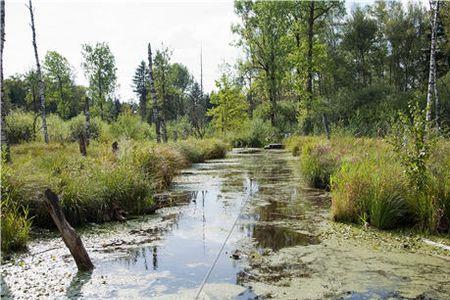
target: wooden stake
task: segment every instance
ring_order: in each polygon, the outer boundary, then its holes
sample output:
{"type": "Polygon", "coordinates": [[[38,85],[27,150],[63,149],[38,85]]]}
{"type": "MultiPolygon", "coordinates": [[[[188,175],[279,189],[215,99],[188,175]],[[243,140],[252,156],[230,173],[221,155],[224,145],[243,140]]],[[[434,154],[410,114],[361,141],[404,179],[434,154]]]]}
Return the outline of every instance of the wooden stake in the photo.
{"type": "Polygon", "coordinates": [[[58,196],[54,192],[49,189],[48,188],[45,192],[46,199],[44,203],[45,203],[47,209],[61,234],[63,240],[65,244],[69,249],[75,261],[79,271],[91,271],[94,267],[86,250],[79,236],[67,221],[60,205],[58,196]]]}

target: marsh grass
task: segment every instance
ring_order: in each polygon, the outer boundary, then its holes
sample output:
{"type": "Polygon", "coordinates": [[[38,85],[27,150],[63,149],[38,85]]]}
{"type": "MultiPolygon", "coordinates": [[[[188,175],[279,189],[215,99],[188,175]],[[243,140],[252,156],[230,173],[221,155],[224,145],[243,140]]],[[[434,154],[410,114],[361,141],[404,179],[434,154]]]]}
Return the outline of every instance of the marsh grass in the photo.
{"type": "Polygon", "coordinates": [[[427,165],[427,172],[423,173],[424,187],[420,190],[413,184],[392,145],[381,139],[337,137],[327,141],[322,137],[292,137],[285,141],[286,147],[294,155],[299,155],[299,166],[306,184],[314,187],[330,189],[332,197],[331,212],[334,220],[344,222],[367,223],[380,229],[389,229],[411,227],[423,232],[450,232],[450,142],[441,139],[436,145],[427,165]]]}
{"type": "MultiPolygon", "coordinates": [[[[89,222],[102,222],[116,219],[114,213],[117,208],[123,209],[130,214],[140,214],[148,212],[154,202],[153,198],[154,194],[167,188],[180,169],[188,167],[192,163],[197,161],[193,156],[179,150],[178,144],[157,144],[153,142],[123,139],[119,141],[119,153],[113,154],[110,144],[92,141],[88,149],[87,157],[80,156],[77,143],[51,143],[47,145],[40,143],[29,143],[17,145],[12,147],[13,162],[10,167],[11,171],[9,181],[14,188],[14,197],[21,206],[29,208],[29,216],[33,216],[34,225],[46,227],[52,226],[52,222],[42,205],[43,193],[46,188],[52,188],[60,197],[62,206],[67,218],[72,225],[80,225],[89,222]]],[[[197,153],[202,159],[219,158],[225,156],[227,145],[217,140],[194,140],[190,142],[191,153],[197,153]]]]}

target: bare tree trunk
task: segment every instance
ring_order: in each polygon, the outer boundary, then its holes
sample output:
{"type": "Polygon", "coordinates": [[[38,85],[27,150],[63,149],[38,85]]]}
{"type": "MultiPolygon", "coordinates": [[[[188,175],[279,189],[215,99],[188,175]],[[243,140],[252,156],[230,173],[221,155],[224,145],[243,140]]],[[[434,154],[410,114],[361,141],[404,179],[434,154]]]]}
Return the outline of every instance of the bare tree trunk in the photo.
{"type": "Polygon", "coordinates": [[[309,134],[312,129],[312,122],[310,116],[310,112],[313,99],[313,45],[315,13],[315,2],[310,0],[309,5],[308,27],[308,31],[307,35],[308,37],[308,41],[307,64],[308,62],[307,71],[308,75],[307,82],[307,93],[306,114],[305,125],[304,129],[306,134],[309,134]]]}
{"type": "MultiPolygon", "coordinates": [[[[437,131],[440,131],[440,111],[439,98],[437,84],[437,67],[435,62],[433,71],[434,73],[434,86],[435,106],[435,122],[437,131]]],[[[435,6],[436,4],[435,11],[435,21],[434,19],[435,25],[434,23],[435,39],[436,39],[437,24],[437,20],[439,13],[439,1],[435,1],[435,6]]]]}
{"type": "Polygon", "coordinates": [[[86,250],[79,236],[71,226],[66,220],[63,212],[59,202],[58,196],[54,192],[49,189],[45,190],[46,199],[44,203],[47,209],[52,218],[61,234],[63,240],[65,244],[69,249],[75,261],[77,266],[80,271],[91,271],[94,267],[86,250]]]}
{"type": "Polygon", "coordinates": [[[430,7],[432,10],[433,14],[431,22],[431,35],[430,58],[429,76],[428,85],[427,99],[426,112],[426,120],[428,124],[431,120],[432,112],[431,113],[432,107],[432,97],[435,87],[436,56],[436,38],[437,16],[437,12],[438,4],[434,0],[430,2],[430,7]]]}
{"type": "Polygon", "coordinates": [[[325,113],[323,113],[322,116],[323,123],[327,139],[330,140],[330,132],[328,119],[325,113]]]}
{"type": "Polygon", "coordinates": [[[3,79],[3,52],[5,40],[5,0],[0,0],[0,103],[1,101],[0,108],[1,111],[0,115],[1,121],[0,119],[1,133],[1,151],[5,153],[5,157],[8,162],[11,160],[9,143],[5,129],[5,118],[6,114],[4,90],[3,79]]]}
{"type": "Polygon", "coordinates": [[[45,103],[44,88],[44,83],[42,79],[42,75],[41,70],[38,53],[36,39],[36,34],[33,9],[31,0],[29,0],[29,6],[28,6],[30,14],[31,19],[32,39],[33,46],[35,55],[36,65],[36,70],[38,81],[38,92],[40,103],[41,112],[42,120],[42,126],[44,137],[45,143],[49,143],[49,140],[46,119],[45,103]]]}
{"type": "Polygon", "coordinates": [[[90,122],[90,108],[89,101],[90,101],[89,97],[86,97],[85,100],[85,129],[86,145],[89,145],[91,125],[90,122]]]}
{"type": "Polygon", "coordinates": [[[161,122],[160,122],[162,134],[162,139],[164,143],[167,143],[168,141],[168,137],[166,125],[165,118],[161,118],[161,122]]]}
{"type": "Polygon", "coordinates": [[[152,58],[151,45],[149,42],[148,47],[148,52],[149,74],[149,78],[148,76],[149,81],[150,91],[153,103],[153,117],[155,124],[156,130],[156,134],[157,142],[159,143],[161,142],[160,123],[159,113],[158,108],[158,104],[156,92],[154,84],[153,70],[152,65],[152,58]]]}

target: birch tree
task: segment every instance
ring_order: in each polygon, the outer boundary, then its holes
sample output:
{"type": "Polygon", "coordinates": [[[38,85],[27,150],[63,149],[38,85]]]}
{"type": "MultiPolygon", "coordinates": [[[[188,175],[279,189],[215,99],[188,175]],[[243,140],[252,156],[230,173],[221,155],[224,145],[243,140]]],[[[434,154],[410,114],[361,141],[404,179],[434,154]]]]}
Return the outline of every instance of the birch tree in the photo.
{"type": "Polygon", "coordinates": [[[148,47],[148,70],[149,68],[148,77],[149,85],[150,89],[150,93],[152,98],[153,108],[153,120],[155,124],[157,142],[159,143],[161,142],[160,123],[159,119],[158,102],[154,83],[153,68],[151,45],[149,42],[148,47]]]}
{"type": "MultiPolygon", "coordinates": [[[[436,39],[437,17],[438,13],[439,1],[430,1],[430,9],[432,13],[431,24],[431,39],[430,52],[429,71],[428,88],[427,95],[426,116],[426,120],[428,124],[431,122],[432,114],[432,97],[434,92],[436,99],[436,86],[435,88],[436,80],[436,39]]],[[[438,113],[436,109],[436,116],[438,113]]]]}
{"type": "Polygon", "coordinates": [[[5,124],[4,120],[6,115],[5,106],[5,98],[3,78],[3,52],[5,40],[5,0],[0,0],[0,85],[1,117],[1,146],[2,154],[4,150],[6,160],[10,162],[10,155],[8,139],[6,133],[5,128],[5,124]]]}
{"type": "Polygon", "coordinates": [[[35,57],[36,63],[36,72],[38,83],[38,96],[40,104],[42,123],[42,127],[44,138],[45,143],[49,144],[49,140],[46,119],[45,101],[44,86],[44,81],[43,83],[41,68],[38,53],[36,38],[36,34],[34,18],[34,14],[31,0],[29,0],[29,4],[28,6],[30,14],[31,21],[32,37],[32,42],[34,50],[35,57]]]}

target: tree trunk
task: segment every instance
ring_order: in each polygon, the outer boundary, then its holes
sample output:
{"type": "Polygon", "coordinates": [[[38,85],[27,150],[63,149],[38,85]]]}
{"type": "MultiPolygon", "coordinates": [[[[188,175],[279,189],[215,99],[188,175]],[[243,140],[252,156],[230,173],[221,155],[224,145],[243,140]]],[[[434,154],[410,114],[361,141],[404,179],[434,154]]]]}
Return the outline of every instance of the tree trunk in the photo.
{"type": "Polygon", "coordinates": [[[71,226],[66,220],[63,212],[59,202],[58,196],[53,192],[49,189],[45,190],[46,199],[44,203],[47,209],[61,234],[63,240],[65,244],[69,249],[75,261],[79,271],[91,271],[94,267],[86,250],[79,236],[71,226]]]}
{"type": "Polygon", "coordinates": [[[315,5],[314,1],[310,1],[309,4],[308,29],[307,33],[308,39],[307,65],[307,102],[305,107],[306,109],[306,115],[304,127],[304,133],[308,134],[312,131],[312,126],[310,116],[311,107],[313,100],[313,47],[315,11],[315,5]]]}
{"type": "Polygon", "coordinates": [[[10,149],[6,131],[5,130],[5,119],[6,113],[5,100],[3,80],[3,52],[5,40],[5,0],[0,0],[0,102],[0,106],[1,114],[0,112],[1,140],[0,139],[1,147],[1,151],[5,153],[5,158],[9,163],[11,159],[10,154],[10,149]]]}
{"type": "Polygon", "coordinates": [[[323,113],[322,116],[323,123],[327,139],[330,140],[330,132],[328,119],[325,113],[323,113]]]}
{"type": "Polygon", "coordinates": [[[80,152],[82,156],[87,156],[86,145],[86,140],[85,135],[82,131],[79,136],[79,144],[80,152]]]}
{"type": "MultiPolygon", "coordinates": [[[[433,69],[434,77],[434,86],[435,106],[435,122],[437,131],[440,131],[440,111],[439,98],[437,84],[437,65],[438,64],[434,63],[434,71],[433,69]]],[[[437,32],[436,26],[437,28],[437,20],[439,13],[439,6],[440,2],[436,0],[435,15],[435,25],[434,23],[435,31],[435,40],[437,35],[436,30],[437,32]]]]}
{"type": "Polygon", "coordinates": [[[90,100],[87,96],[85,99],[85,106],[84,110],[85,114],[85,131],[86,143],[87,147],[89,145],[90,137],[91,126],[90,121],[90,109],[89,100],[90,100]]]}
{"type": "Polygon", "coordinates": [[[161,142],[160,123],[157,99],[156,90],[155,90],[153,73],[152,62],[152,58],[151,45],[149,42],[148,47],[148,52],[149,74],[149,78],[148,76],[149,81],[150,91],[153,103],[153,118],[155,123],[156,133],[157,142],[159,143],[161,142]]]}
{"type": "Polygon", "coordinates": [[[162,139],[164,143],[167,143],[168,142],[168,138],[166,125],[165,118],[161,118],[160,124],[162,133],[162,139]]]}
{"type": "Polygon", "coordinates": [[[44,138],[45,143],[49,144],[49,139],[46,120],[45,102],[44,89],[44,83],[42,77],[41,69],[39,59],[36,40],[36,34],[33,9],[31,0],[29,0],[29,6],[28,6],[30,14],[31,19],[32,39],[36,63],[36,71],[38,82],[38,94],[40,102],[41,113],[42,121],[42,127],[44,138]]]}
{"type": "Polygon", "coordinates": [[[432,107],[432,95],[435,89],[436,54],[436,36],[437,18],[438,4],[434,1],[430,1],[430,7],[432,10],[433,14],[431,22],[431,35],[430,58],[429,74],[428,87],[427,97],[426,114],[426,120],[428,124],[431,120],[432,112],[431,113],[432,107]]]}

